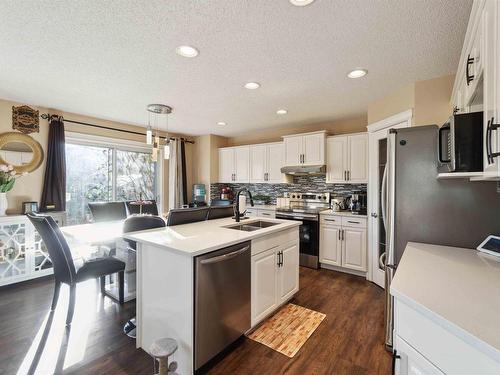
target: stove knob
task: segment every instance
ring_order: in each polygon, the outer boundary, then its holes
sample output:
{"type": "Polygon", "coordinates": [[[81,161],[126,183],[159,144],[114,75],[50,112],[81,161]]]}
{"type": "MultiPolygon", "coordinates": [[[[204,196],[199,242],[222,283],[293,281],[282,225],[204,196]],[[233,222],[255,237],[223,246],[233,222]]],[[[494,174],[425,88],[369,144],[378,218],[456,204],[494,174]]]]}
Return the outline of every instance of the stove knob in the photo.
{"type": "Polygon", "coordinates": [[[298,194],[297,197],[299,200],[301,197],[301,195],[298,194]]]}
{"type": "Polygon", "coordinates": [[[325,196],[323,196],[323,199],[326,200],[328,198],[325,196]]]}
{"type": "Polygon", "coordinates": [[[294,199],[295,197],[295,195],[293,195],[290,197],[294,199]]]}
{"type": "Polygon", "coordinates": [[[317,197],[318,201],[319,200],[322,198],[319,194],[317,197]]]}

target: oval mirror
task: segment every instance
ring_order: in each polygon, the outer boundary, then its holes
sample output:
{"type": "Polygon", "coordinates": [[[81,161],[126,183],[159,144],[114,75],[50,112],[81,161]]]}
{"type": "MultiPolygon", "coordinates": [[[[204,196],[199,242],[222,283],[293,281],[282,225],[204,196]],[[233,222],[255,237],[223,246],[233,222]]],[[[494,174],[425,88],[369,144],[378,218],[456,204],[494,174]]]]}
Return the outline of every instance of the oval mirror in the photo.
{"type": "Polygon", "coordinates": [[[35,140],[28,135],[20,133],[11,132],[0,134],[0,164],[11,165],[13,166],[15,171],[19,173],[28,172],[32,172],[40,166],[43,160],[43,151],[41,145],[35,140]]]}

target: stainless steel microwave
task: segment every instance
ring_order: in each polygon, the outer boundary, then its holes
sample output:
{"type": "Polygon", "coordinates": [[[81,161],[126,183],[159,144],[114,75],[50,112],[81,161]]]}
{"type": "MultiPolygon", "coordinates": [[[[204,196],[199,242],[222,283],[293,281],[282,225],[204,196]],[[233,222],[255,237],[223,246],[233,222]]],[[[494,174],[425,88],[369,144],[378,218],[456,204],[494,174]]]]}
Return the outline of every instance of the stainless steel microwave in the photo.
{"type": "Polygon", "coordinates": [[[448,121],[439,129],[438,146],[439,172],[475,172],[483,171],[483,112],[475,112],[471,113],[457,114],[450,117],[448,121]]]}

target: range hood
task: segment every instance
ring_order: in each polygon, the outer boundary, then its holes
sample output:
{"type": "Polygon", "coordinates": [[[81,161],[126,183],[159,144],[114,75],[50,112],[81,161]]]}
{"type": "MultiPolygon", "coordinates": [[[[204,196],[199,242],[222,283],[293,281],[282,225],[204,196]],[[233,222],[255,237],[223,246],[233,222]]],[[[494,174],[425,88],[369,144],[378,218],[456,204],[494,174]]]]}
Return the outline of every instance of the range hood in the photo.
{"type": "Polygon", "coordinates": [[[303,176],[308,175],[322,175],[326,174],[326,166],[324,165],[313,165],[309,166],[290,166],[282,167],[280,172],[289,175],[303,176]]]}

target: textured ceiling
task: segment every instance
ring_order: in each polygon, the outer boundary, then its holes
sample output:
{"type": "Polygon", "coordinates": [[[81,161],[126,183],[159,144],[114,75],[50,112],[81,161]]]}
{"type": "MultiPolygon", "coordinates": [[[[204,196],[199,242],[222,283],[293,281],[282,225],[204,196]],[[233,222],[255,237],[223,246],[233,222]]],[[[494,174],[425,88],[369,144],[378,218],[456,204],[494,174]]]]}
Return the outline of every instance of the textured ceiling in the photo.
{"type": "Polygon", "coordinates": [[[471,7],[472,0],[316,0],[311,6],[295,7],[286,0],[127,0],[117,1],[87,0],[83,1],[1,0],[0,5],[0,97],[36,105],[144,126],[147,119],[145,108],[148,103],[159,102],[171,105],[174,109],[169,121],[169,130],[191,134],[235,135],[269,127],[329,121],[364,113],[368,103],[408,83],[453,73],[456,69],[471,7]],[[198,58],[188,59],[175,55],[175,47],[186,44],[196,46],[200,51],[198,58]],[[370,70],[365,78],[354,80],[346,78],[346,73],[357,66],[370,70]],[[246,81],[258,81],[262,86],[258,91],[241,88],[246,81]],[[279,108],[289,109],[289,115],[279,117],[275,112],[279,108]],[[224,128],[215,124],[219,121],[228,122],[224,128]]]}

